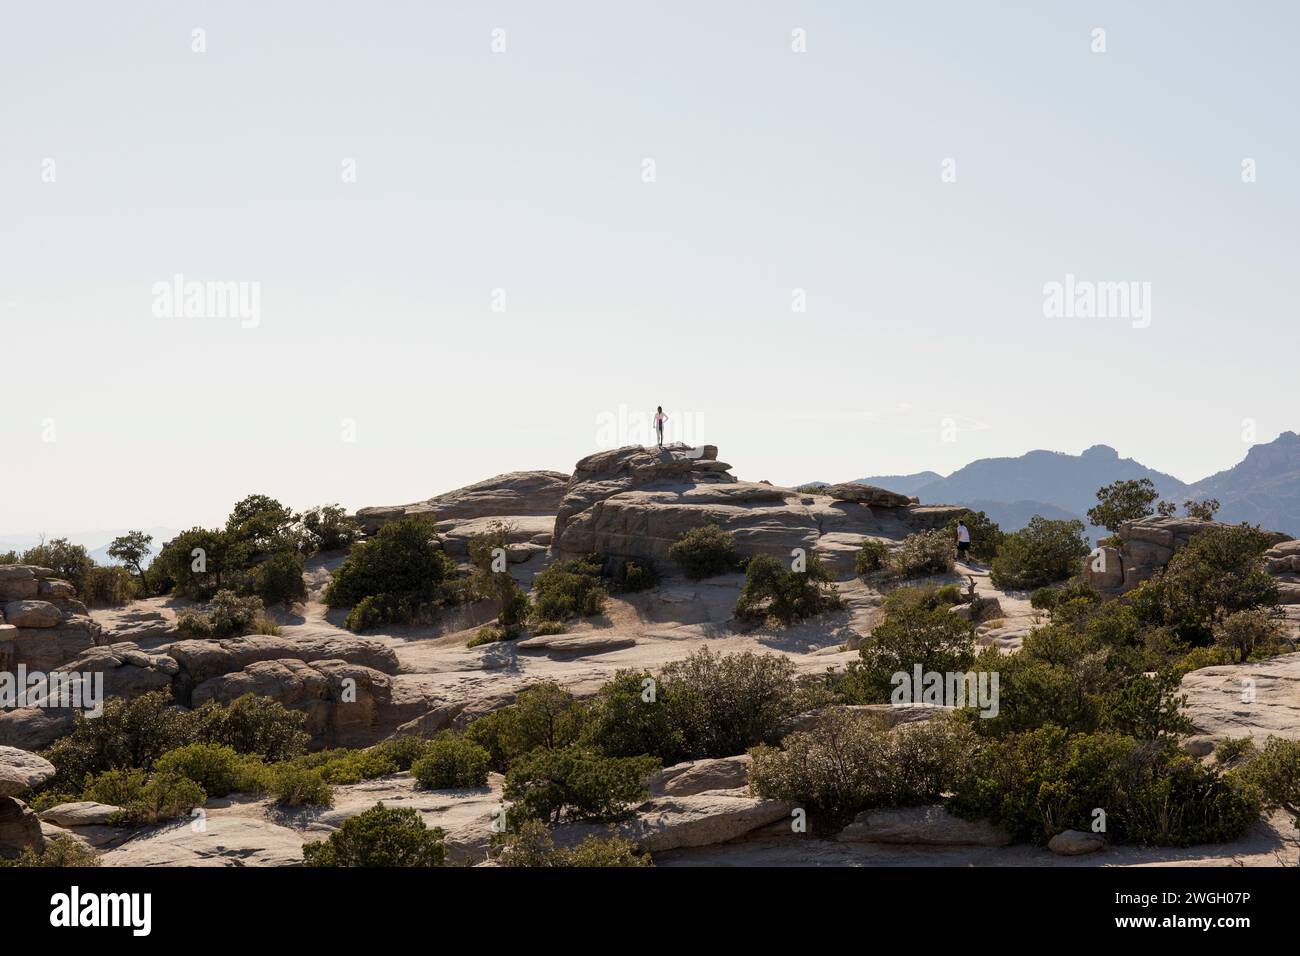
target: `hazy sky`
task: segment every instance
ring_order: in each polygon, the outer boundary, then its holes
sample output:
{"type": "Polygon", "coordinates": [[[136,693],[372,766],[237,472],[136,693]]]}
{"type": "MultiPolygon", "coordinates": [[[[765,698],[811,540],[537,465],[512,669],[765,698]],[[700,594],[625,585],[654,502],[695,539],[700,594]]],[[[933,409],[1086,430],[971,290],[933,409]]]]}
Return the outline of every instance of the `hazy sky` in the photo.
{"type": "Polygon", "coordinates": [[[664,405],[673,435],[716,444],[741,477],[782,483],[958,467],[976,458],[1047,448],[1075,452],[1099,441],[1188,481],[1229,466],[1244,456],[1243,419],[1266,441],[1296,425],[1297,223],[1300,219],[1299,16],[1293,3],[694,2],[614,3],[50,2],[9,5],[0,39],[0,450],[0,533],[219,522],[240,496],[263,491],[298,507],[331,500],[355,507],[416,500],[510,469],[565,469],[600,445],[641,438],[610,423],[664,405]],[[259,319],[156,315],[154,286],[180,273],[188,280],[258,283],[259,319]],[[1045,283],[1150,282],[1149,327],[1130,317],[1045,317],[1045,283]]]}

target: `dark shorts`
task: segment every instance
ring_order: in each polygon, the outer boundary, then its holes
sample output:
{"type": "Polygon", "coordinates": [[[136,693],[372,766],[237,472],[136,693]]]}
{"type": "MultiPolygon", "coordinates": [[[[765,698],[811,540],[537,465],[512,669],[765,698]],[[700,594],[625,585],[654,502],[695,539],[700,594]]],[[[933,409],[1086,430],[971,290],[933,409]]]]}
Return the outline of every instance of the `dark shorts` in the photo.
{"type": "Polygon", "coordinates": [[[968,550],[971,542],[957,542],[957,550],[959,554],[965,554],[968,550]]]}

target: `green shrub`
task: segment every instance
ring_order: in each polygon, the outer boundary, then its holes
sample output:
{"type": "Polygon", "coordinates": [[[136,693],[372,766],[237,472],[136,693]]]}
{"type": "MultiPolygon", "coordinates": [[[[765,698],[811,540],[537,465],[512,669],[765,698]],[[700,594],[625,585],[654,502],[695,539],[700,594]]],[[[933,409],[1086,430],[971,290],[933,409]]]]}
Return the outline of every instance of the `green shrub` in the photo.
{"type": "Polygon", "coordinates": [[[607,594],[602,581],[600,563],[593,557],[559,561],[553,563],[535,577],[533,582],[534,616],[538,620],[563,621],[576,617],[597,615],[603,611],[607,594]]]}
{"type": "Polygon", "coordinates": [[[531,627],[531,634],[534,636],[545,636],[562,634],[567,631],[566,625],[561,622],[553,621],[541,621],[531,627]]]}
{"type": "Polygon", "coordinates": [[[749,786],[758,796],[791,802],[824,816],[823,829],[840,826],[845,818],[865,809],[936,802],[955,785],[960,771],[980,744],[965,722],[941,716],[895,733],[882,718],[835,708],[823,714],[811,729],[788,735],[779,749],[767,746],[754,747],[749,786]]]}
{"type": "Polygon", "coordinates": [[[1181,675],[1206,667],[1227,665],[1232,663],[1231,655],[1225,648],[1217,646],[1191,648],[1176,664],[1176,670],[1181,675]]]}
{"type": "Polygon", "coordinates": [[[430,515],[415,515],[385,524],[375,537],[356,545],[336,570],[324,593],[324,601],[330,608],[352,607],[346,623],[350,629],[360,630],[380,624],[405,624],[426,620],[436,608],[448,600],[446,585],[455,568],[454,562],[442,552],[430,515]]]}
{"type": "Polygon", "coordinates": [[[733,535],[714,524],[706,524],[687,531],[678,536],[669,551],[670,558],[678,564],[689,579],[696,580],[737,571],[739,558],[733,535]]]}
{"type": "Polygon", "coordinates": [[[1260,797],[1254,790],[1178,751],[1173,742],[1153,743],[1111,733],[1071,735],[1056,726],[988,741],[972,758],[969,772],[960,779],[948,807],[967,818],[988,818],[1017,838],[1043,844],[1062,829],[1090,830],[1096,807],[1105,810],[1108,840],[1115,843],[1172,846],[1225,842],[1240,838],[1260,815],[1260,797]]]}
{"type": "Polygon", "coordinates": [[[288,708],[271,698],[250,693],[242,695],[224,706],[210,700],[193,712],[196,738],[204,742],[229,746],[238,753],[261,756],[266,762],[277,762],[293,758],[303,753],[310,738],[305,729],[306,713],[288,708]]]}
{"type": "Polygon", "coordinates": [[[245,635],[250,633],[277,634],[279,629],[266,616],[261,599],[257,597],[241,597],[231,590],[221,590],[216,593],[211,602],[200,609],[181,609],[177,615],[177,630],[188,636],[202,638],[216,638],[245,635]]]}
{"type": "Polygon", "coordinates": [[[466,728],[466,736],[489,753],[492,768],[504,772],[513,761],[538,748],[559,749],[577,741],[582,735],[586,714],[585,707],[555,681],[546,681],[535,685],[521,692],[516,702],[475,720],[466,728]]]}
{"type": "Polygon", "coordinates": [[[886,567],[889,559],[889,548],[885,542],[877,539],[865,538],[855,558],[855,571],[860,576],[881,570],[886,567]]]}
{"type": "Polygon", "coordinates": [[[329,806],[333,804],[333,790],[320,769],[304,767],[292,762],[275,765],[272,769],[270,776],[270,791],[279,805],[293,807],[306,805],[329,806]]]}
{"type": "Polygon", "coordinates": [[[52,569],[54,578],[69,581],[85,602],[91,590],[88,579],[94,571],[95,563],[84,546],[71,543],[67,538],[56,538],[47,542],[43,541],[23,552],[21,559],[18,563],[52,569]]]}
{"type": "Polygon", "coordinates": [[[892,676],[900,672],[911,675],[918,664],[926,672],[946,673],[970,670],[975,658],[973,625],[948,611],[946,605],[936,604],[933,608],[911,593],[901,600],[894,591],[890,596],[895,602],[891,609],[887,598],[885,620],[878,624],[859,649],[859,659],[846,666],[841,693],[847,701],[857,703],[889,702],[894,686],[892,676]]]}
{"type": "Polygon", "coordinates": [[[1032,590],[1064,580],[1079,572],[1081,559],[1088,554],[1087,540],[1083,535],[1084,526],[1078,519],[1051,520],[1035,515],[1025,528],[1005,536],[997,557],[992,561],[991,580],[995,587],[1005,590],[1032,590]]]}
{"type": "Polygon", "coordinates": [[[536,819],[527,819],[522,822],[515,831],[506,835],[495,858],[497,865],[507,867],[641,867],[653,865],[649,855],[640,852],[636,844],[629,840],[614,835],[603,839],[588,834],[578,846],[563,849],[556,848],[545,824],[536,819]]]}
{"type": "Polygon", "coordinates": [[[432,740],[427,746],[426,753],[413,763],[411,770],[421,788],[438,790],[481,787],[486,786],[491,758],[487,750],[463,736],[444,734],[432,740]]]}
{"type": "Polygon", "coordinates": [[[95,607],[121,606],[138,597],[147,596],[141,590],[138,579],[122,566],[96,566],[89,569],[83,580],[84,590],[78,589],[78,597],[89,606],[95,607]]]}
{"type": "MultiPolygon", "coordinates": [[[[98,854],[79,840],[67,835],[56,835],[46,839],[44,849],[38,854],[30,847],[24,850],[11,865],[24,868],[83,868],[98,867],[100,863],[98,854]]],[[[6,861],[0,859],[0,866],[6,865],[6,861]]]]}
{"type": "Polygon", "coordinates": [[[744,585],[735,606],[735,616],[744,621],[761,623],[770,620],[782,625],[791,625],[823,612],[840,607],[842,603],[832,581],[832,576],[815,556],[806,558],[806,571],[788,569],[783,562],[767,554],[751,558],[746,568],[744,585]]]}
{"type": "Polygon", "coordinates": [[[704,647],[684,659],[665,665],[658,684],[658,698],[668,709],[668,716],[685,758],[734,756],[759,743],[773,741],[782,722],[806,709],[808,702],[796,680],[794,664],[784,655],[748,652],[716,654],[704,647]]]}
{"type": "Polygon", "coordinates": [[[674,713],[660,696],[658,682],[646,671],[619,671],[597,691],[591,703],[582,737],[584,743],[610,757],[630,757],[646,754],[657,756],[667,765],[678,761],[685,751],[681,730],[673,720],[674,713]]]}
{"type": "Polygon", "coordinates": [[[207,795],[199,784],[175,772],[160,772],[149,775],[140,769],[110,770],[88,779],[83,799],[120,807],[119,811],[113,815],[112,822],[118,825],[137,825],[152,824],[184,816],[207,800],[207,795]]]}
{"type": "MultiPolygon", "coordinates": [[[[1247,760],[1237,773],[1242,781],[1253,788],[1259,794],[1264,810],[1283,809],[1292,817],[1293,825],[1300,826],[1300,741],[1269,736],[1262,750],[1238,743],[1235,748],[1247,760]]],[[[1225,761],[1231,758],[1231,753],[1224,753],[1225,761]]],[[[1224,744],[1220,744],[1219,750],[1224,750],[1224,744]]]]}
{"type": "Polygon", "coordinates": [[[964,521],[970,534],[970,544],[969,553],[972,558],[981,561],[992,561],[1000,549],[1005,537],[998,524],[990,519],[983,511],[967,511],[962,515],[951,519],[942,530],[947,541],[953,542],[955,547],[958,520],[964,521]]]}
{"type": "Polygon", "coordinates": [[[516,760],[507,773],[504,790],[504,797],[512,802],[508,816],[515,822],[528,817],[558,822],[562,819],[577,820],[614,820],[625,816],[635,804],[648,796],[645,786],[646,776],[660,767],[660,762],[654,757],[609,758],[574,744],[560,749],[538,749],[516,760]]]}
{"type": "Polygon", "coordinates": [[[268,604],[278,603],[288,606],[296,602],[304,602],[307,598],[307,591],[304,579],[304,562],[301,555],[292,551],[277,551],[252,569],[252,592],[268,604]]]}
{"type": "Polygon", "coordinates": [[[427,828],[418,810],[410,808],[388,808],[381,802],[370,809],[343,822],[340,828],[324,841],[306,843],[303,847],[304,865],[315,867],[436,867],[444,864],[447,855],[441,828],[427,828]]]}
{"type": "Polygon", "coordinates": [[[222,797],[234,792],[259,793],[265,788],[267,776],[266,769],[259,758],[239,754],[231,747],[207,743],[193,743],[171,751],[161,756],[156,763],[156,772],[184,777],[198,784],[208,796],[222,797]]]}
{"type": "Polygon", "coordinates": [[[318,771],[325,783],[332,785],[352,784],[398,772],[398,763],[385,751],[378,748],[354,749],[336,748],[331,750],[321,751],[296,757],[292,762],[298,768],[318,771]]]}
{"type": "Polygon", "coordinates": [[[1224,650],[1231,663],[1246,662],[1259,650],[1270,649],[1277,645],[1280,635],[1279,621],[1268,611],[1261,607],[1231,612],[1214,629],[1216,645],[1224,650]]]}
{"type": "Polygon", "coordinates": [[[230,589],[247,566],[250,556],[248,544],[222,530],[196,527],[181,533],[163,545],[149,569],[152,584],[160,594],[172,590],[180,596],[196,600],[208,599],[222,588],[230,589]]]}
{"type": "Polygon", "coordinates": [[[471,648],[487,644],[500,642],[515,639],[519,634],[518,630],[506,627],[500,624],[489,624],[479,628],[474,637],[467,642],[467,647],[471,648]]]}
{"type": "Polygon", "coordinates": [[[394,764],[398,771],[409,771],[413,763],[428,751],[428,741],[420,737],[409,736],[391,738],[375,745],[372,749],[380,753],[394,764]]]}
{"type": "Polygon", "coordinates": [[[908,535],[892,555],[890,561],[891,570],[897,577],[905,578],[947,573],[954,568],[954,541],[941,530],[932,530],[908,535]]]}
{"type": "Polygon", "coordinates": [[[335,503],[311,508],[303,512],[301,519],[303,526],[309,537],[310,548],[314,551],[331,551],[349,548],[359,538],[359,529],[355,520],[347,515],[346,510],[335,503]]]}
{"type": "Polygon", "coordinates": [[[651,589],[659,585],[661,578],[657,567],[647,559],[628,559],[612,558],[613,570],[609,575],[610,589],[613,593],[635,593],[651,589]]]}
{"type": "Polygon", "coordinates": [[[1087,517],[1092,525],[1104,527],[1113,533],[1117,533],[1122,523],[1154,514],[1152,507],[1159,495],[1150,478],[1119,480],[1101,488],[1095,493],[1099,504],[1088,510],[1087,517]]]}

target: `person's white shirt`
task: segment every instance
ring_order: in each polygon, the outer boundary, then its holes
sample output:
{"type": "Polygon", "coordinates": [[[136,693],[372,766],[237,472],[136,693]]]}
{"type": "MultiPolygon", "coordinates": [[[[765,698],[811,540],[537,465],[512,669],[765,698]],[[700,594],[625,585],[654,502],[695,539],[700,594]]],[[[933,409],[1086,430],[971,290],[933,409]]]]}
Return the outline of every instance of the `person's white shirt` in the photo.
{"type": "Polygon", "coordinates": [[[968,528],[963,524],[959,524],[957,530],[957,541],[963,543],[970,543],[970,534],[968,528]]]}

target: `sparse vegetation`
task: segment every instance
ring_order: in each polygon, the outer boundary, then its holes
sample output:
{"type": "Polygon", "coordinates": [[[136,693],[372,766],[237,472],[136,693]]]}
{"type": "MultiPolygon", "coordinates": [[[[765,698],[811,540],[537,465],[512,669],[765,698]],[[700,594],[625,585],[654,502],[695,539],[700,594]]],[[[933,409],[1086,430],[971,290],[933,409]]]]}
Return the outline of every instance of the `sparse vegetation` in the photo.
{"type": "Polygon", "coordinates": [[[953,569],[955,542],[941,530],[932,530],[908,535],[891,556],[890,567],[896,577],[905,578],[947,573],[953,569]]]}
{"type": "Polygon", "coordinates": [[[855,558],[855,571],[860,576],[882,570],[886,567],[889,559],[889,549],[886,543],[878,539],[865,538],[855,558]]]}
{"type": "Polygon", "coordinates": [[[748,561],[743,588],[735,606],[735,614],[738,619],[754,623],[773,622],[780,625],[791,625],[842,605],[830,574],[815,556],[806,557],[806,570],[793,570],[777,559],[768,555],[759,555],[748,561]]]}
{"type": "Polygon", "coordinates": [[[431,741],[427,746],[424,753],[411,766],[411,772],[423,789],[443,789],[481,787],[486,785],[491,757],[485,749],[464,736],[448,734],[443,734],[431,741]]]}
{"type": "Polygon", "coordinates": [[[1084,525],[1078,520],[1051,520],[1035,515],[1025,528],[1005,536],[997,557],[992,561],[991,580],[995,587],[1005,590],[1034,590],[1069,578],[1078,572],[1081,559],[1089,552],[1087,540],[1083,535],[1084,525]]]}
{"type": "Polygon", "coordinates": [[[737,571],[740,560],[733,535],[714,524],[705,524],[681,533],[670,548],[669,555],[677,563],[688,578],[696,580],[737,571]]]}
{"type": "Polygon", "coordinates": [[[304,865],[315,867],[435,867],[444,865],[446,857],[443,831],[439,828],[427,828],[418,810],[410,808],[388,808],[381,802],[368,810],[343,822],[340,828],[324,841],[306,843],[303,847],[304,865]]]}

